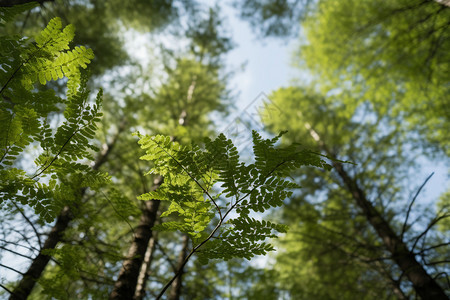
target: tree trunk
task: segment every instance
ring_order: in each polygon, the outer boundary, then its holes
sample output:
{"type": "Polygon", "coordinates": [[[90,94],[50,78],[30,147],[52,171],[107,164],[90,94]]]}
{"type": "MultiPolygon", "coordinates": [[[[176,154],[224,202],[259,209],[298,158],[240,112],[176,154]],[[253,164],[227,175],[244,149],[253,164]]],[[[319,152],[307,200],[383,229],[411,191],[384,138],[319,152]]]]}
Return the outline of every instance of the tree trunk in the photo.
{"type": "MultiPolygon", "coordinates": [[[[151,229],[155,224],[157,217],[158,209],[160,204],[160,200],[152,200],[150,201],[145,201],[144,206],[139,224],[135,232],[133,240],[128,251],[127,258],[124,262],[120,271],[119,276],[115,282],[113,290],[109,296],[109,300],[131,300],[136,293],[138,279],[150,239],[152,238],[152,231],[151,229]]],[[[187,114],[185,110],[183,110],[179,117],[178,121],[181,126],[187,126],[187,114]]],[[[194,91],[196,82],[194,78],[188,90],[187,101],[190,102],[194,91]]],[[[154,180],[154,184],[152,190],[156,190],[163,182],[163,178],[160,176],[154,180]]],[[[170,140],[176,141],[178,137],[172,136],[170,140]]]]}
{"type": "MultiPolygon", "coordinates": [[[[352,178],[345,170],[343,165],[338,162],[333,162],[333,166],[352,196],[356,203],[360,208],[368,221],[372,226],[382,240],[384,245],[391,254],[392,258],[407,277],[412,284],[417,294],[424,300],[449,300],[441,286],[431,277],[420,263],[416,259],[414,254],[409,250],[407,245],[403,241],[394,231],[389,224],[366,197],[364,192],[357,183],[356,179],[352,178]]],[[[322,150],[330,157],[335,156],[318,134],[309,123],[305,123],[305,127],[311,136],[319,145],[322,150]]]]}
{"type": "Polygon", "coordinates": [[[392,258],[407,277],[412,284],[415,290],[420,297],[425,300],[448,300],[448,298],[443,290],[416,259],[414,254],[409,250],[407,246],[394,231],[389,224],[366,197],[364,192],[358,185],[355,179],[351,178],[345,170],[341,163],[334,162],[333,165],[349,191],[367,219],[382,240],[385,246],[392,256],[392,258]]]}
{"type": "MultiPolygon", "coordinates": [[[[42,248],[24,275],[16,288],[12,292],[9,300],[24,300],[28,298],[37,281],[44,271],[51,257],[49,255],[43,254],[44,251],[54,249],[61,239],[65,231],[74,217],[69,206],[65,206],[58,216],[55,224],[51,230],[49,235],[42,248]]],[[[126,123],[123,119],[117,133],[109,144],[105,145],[104,149],[97,159],[92,169],[97,170],[106,162],[108,157],[117,141],[120,133],[124,131],[126,123]]],[[[86,188],[82,188],[80,194],[80,199],[82,199],[86,191],[86,188]]]]}
{"type": "Polygon", "coordinates": [[[182,248],[180,251],[177,263],[177,269],[180,273],[172,284],[171,290],[168,299],[171,300],[179,300],[181,294],[182,280],[183,271],[184,263],[187,253],[188,250],[189,240],[188,236],[185,234],[183,234],[182,241],[182,248]]]}
{"type": "Polygon", "coordinates": [[[43,250],[54,249],[62,237],[70,222],[74,218],[69,207],[65,206],[59,215],[56,222],[51,231],[40,252],[34,260],[29,268],[22,278],[18,286],[13,291],[9,299],[12,300],[24,300],[28,298],[37,280],[43,272],[51,257],[48,255],[43,254],[43,250]]]}
{"type": "MultiPolygon", "coordinates": [[[[124,262],[109,298],[117,300],[119,299],[126,300],[133,299],[135,292],[141,267],[146,253],[150,238],[152,237],[152,232],[151,228],[154,226],[157,216],[158,209],[160,204],[160,200],[152,200],[150,201],[145,201],[140,221],[134,233],[134,238],[128,251],[127,258],[124,262]]],[[[162,183],[162,177],[157,177],[154,182],[153,190],[157,189],[162,183]]]]}
{"type": "Polygon", "coordinates": [[[157,232],[153,232],[152,237],[149,242],[149,243],[144,259],[143,264],[140,271],[136,288],[136,291],[133,299],[136,300],[143,300],[145,296],[146,292],[145,287],[149,274],[150,267],[153,259],[154,253],[156,247],[157,237],[157,232]]]}

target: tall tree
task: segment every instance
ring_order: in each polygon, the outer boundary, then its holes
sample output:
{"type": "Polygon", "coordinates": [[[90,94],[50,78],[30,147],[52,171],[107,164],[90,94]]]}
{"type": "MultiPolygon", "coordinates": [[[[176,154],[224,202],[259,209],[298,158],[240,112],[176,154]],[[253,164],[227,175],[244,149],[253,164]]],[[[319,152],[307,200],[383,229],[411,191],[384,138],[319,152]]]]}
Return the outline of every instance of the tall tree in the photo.
{"type": "MultiPolygon", "coordinates": [[[[91,65],[92,76],[101,75],[110,70],[130,63],[130,58],[124,46],[126,36],[131,33],[126,31],[131,29],[149,33],[163,30],[167,27],[180,28],[179,18],[184,15],[192,15],[197,5],[196,1],[176,1],[171,0],[155,1],[132,0],[124,2],[115,0],[106,2],[95,0],[78,1],[68,0],[58,0],[46,1],[39,1],[39,7],[20,16],[16,22],[9,24],[5,30],[10,33],[15,33],[19,31],[26,35],[33,35],[46,25],[49,20],[54,17],[60,17],[66,25],[71,24],[76,27],[78,33],[73,41],[75,45],[83,45],[90,48],[97,54],[91,65]]],[[[19,0],[1,1],[0,5],[13,5],[20,2],[33,2],[19,0]]]]}
{"type": "MultiPolygon", "coordinates": [[[[59,226],[60,221],[56,223],[51,232],[55,231],[55,234],[48,237],[43,251],[43,255],[38,255],[32,265],[33,272],[34,276],[25,276],[28,278],[26,282],[36,281],[39,277],[38,275],[42,273],[46,265],[49,261],[50,257],[47,253],[51,253],[55,252],[55,256],[58,252],[58,249],[52,252],[52,248],[55,248],[56,245],[62,241],[67,238],[64,232],[67,228],[68,223],[74,219],[74,211],[70,211],[65,208],[61,213],[58,220],[64,220],[64,226],[59,226]],[[35,270],[34,264],[39,266],[39,270],[35,270]],[[44,257],[44,261],[40,259],[44,257]]],[[[106,142],[102,147],[105,151],[99,155],[99,158],[96,165],[95,164],[94,169],[97,169],[107,161],[112,148],[117,142],[117,136],[108,138],[112,142],[106,142]]],[[[118,133],[122,132],[126,130],[123,125],[129,128],[130,124],[124,120],[127,118],[122,118],[122,120],[112,120],[113,123],[117,122],[122,125],[116,126],[112,123],[111,127],[114,131],[114,128],[118,133]]],[[[87,211],[83,209],[79,209],[75,214],[76,216],[80,216],[87,211]]],[[[93,7],[88,7],[84,8],[87,9],[86,16],[93,16],[90,10],[93,7]]],[[[85,200],[83,206],[84,207],[89,208],[91,205],[87,205],[85,200]]],[[[113,202],[118,200],[117,197],[112,197],[110,196],[113,202]]],[[[142,191],[131,193],[135,195],[142,193],[142,191]]],[[[82,18],[83,14],[79,13],[80,14],[73,14],[82,18]]],[[[92,195],[87,195],[86,199],[92,198],[92,195]]],[[[83,189],[81,195],[85,194],[85,189],[83,189]]],[[[67,246],[64,250],[68,250],[71,247],[67,246]]],[[[131,143],[134,143],[133,139],[128,141],[131,143]]],[[[131,107],[136,106],[137,102],[131,106],[131,107]]],[[[32,289],[27,289],[28,294],[32,289]]],[[[136,126],[136,124],[134,123],[130,125],[136,126]]],[[[23,22],[27,22],[29,17],[28,18],[23,22]]],[[[70,14],[73,12],[69,10],[70,14]]],[[[81,6],[80,9],[84,9],[81,6]]],[[[99,28],[103,28],[100,25],[99,28]]],[[[76,198],[82,198],[81,196],[76,198]]],[[[49,288],[48,284],[46,288],[49,288]]],[[[82,226],[87,226],[86,224],[82,226]]],[[[150,9],[153,11],[153,8],[150,9]]],[[[109,20],[112,21],[113,19],[109,20]]],[[[123,207],[120,208],[124,209],[123,207]]]]}
{"type": "MultiPolygon", "coordinates": [[[[147,130],[157,130],[171,135],[178,140],[186,142],[206,134],[210,121],[207,117],[208,113],[214,110],[223,110],[224,105],[221,100],[227,97],[226,87],[220,73],[221,64],[220,57],[230,49],[230,42],[228,38],[222,36],[220,21],[216,11],[210,9],[205,19],[200,19],[188,28],[188,37],[192,40],[190,53],[186,53],[189,58],[169,59],[165,66],[169,78],[159,89],[157,95],[141,95],[142,99],[151,103],[153,109],[147,114],[142,114],[140,126],[146,126],[147,130]]],[[[159,204],[159,200],[144,202],[143,215],[128,253],[110,298],[117,299],[131,298],[135,293],[138,276],[152,233],[151,229],[155,223],[159,204]]],[[[154,187],[155,190],[161,183],[161,178],[156,178],[158,182],[154,187]]]]}
{"type": "MultiPolygon", "coordinates": [[[[406,152],[409,147],[409,134],[401,126],[398,119],[379,114],[368,106],[354,110],[346,106],[340,99],[344,95],[323,97],[299,88],[288,88],[277,91],[270,97],[276,106],[284,108],[281,115],[266,119],[267,124],[278,130],[286,124],[290,125],[291,133],[287,135],[289,142],[298,141],[315,147],[327,156],[350,160],[358,164],[350,168],[334,161],[335,172],[330,176],[318,173],[314,180],[308,180],[304,174],[299,174],[305,194],[291,200],[285,215],[293,219],[298,229],[291,234],[286,253],[280,255],[280,260],[285,267],[292,266],[292,261],[321,250],[323,255],[310,260],[306,266],[317,269],[319,285],[341,287],[353,284],[350,277],[333,280],[338,274],[330,270],[331,265],[340,265],[338,258],[343,261],[342,267],[353,280],[363,282],[355,286],[357,292],[370,298],[369,290],[374,298],[379,296],[379,291],[372,290],[375,273],[385,277],[376,286],[389,286],[399,297],[406,297],[404,281],[406,277],[418,295],[425,299],[443,299],[447,298],[440,284],[447,284],[434,276],[446,269],[444,259],[440,268],[432,270],[423,262],[435,256],[431,252],[425,253],[417,249],[417,242],[422,239],[425,232],[430,235],[429,244],[424,249],[444,249],[449,246],[443,241],[440,233],[432,229],[434,224],[449,217],[448,211],[432,214],[428,224],[424,224],[425,231],[421,231],[416,223],[410,224],[408,218],[410,211],[405,209],[413,200],[405,197],[407,179],[412,175],[410,167],[414,162],[412,151],[406,152]],[[318,199],[309,196],[315,189],[318,199]],[[357,263],[346,264],[349,260],[357,263]]],[[[328,297],[325,290],[310,288],[300,282],[298,286],[291,285],[293,292],[306,297],[328,297]]],[[[289,272],[295,278],[296,270],[289,272]]],[[[281,269],[280,273],[285,274],[286,269],[281,269]]]]}
{"type": "MultiPolygon", "coordinates": [[[[1,176],[2,180],[2,202],[7,210],[13,204],[29,222],[31,222],[15,203],[7,203],[12,200],[33,208],[41,223],[54,221],[57,211],[63,208],[63,216],[59,218],[55,226],[57,230],[51,233],[27,272],[23,274],[23,279],[19,285],[12,293],[11,298],[16,299],[26,298],[33,287],[35,278],[39,277],[49,258],[44,251],[55,246],[55,241],[59,240],[59,228],[67,226],[69,211],[68,206],[76,202],[77,195],[88,187],[95,187],[106,181],[106,177],[98,173],[96,169],[90,170],[87,165],[78,161],[84,159],[93,160],[88,150],[97,150],[89,142],[93,137],[100,116],[101,92],[97,97],[94,105],[89,105],[89,92],[86,88],[87,76],[81,74],[79,67],[85,68],[93,57],[92,50],[80,47],[71,50],[68,45],[73,38],[74,30],[71,25],[63,29],[60,18],[53,18],[42,32],[35,36],[35,43],[13,36],[2,36],[3,67],[1,92],[3,98],[1,110],[1,119],[7,127],[2,136],[1,176]],[[67,77],[67,99],[60,98],[50,89],[33,89],[36,82],[45,85],[48,81],[61,79],[67,77]],[[30,143],[38,144],[42,150],[36,157],[35,164],[26,169],[19,169],[19,155],[29,148],[30,143]],[[50,125],[51,115],[58,112],[63,107],[63,122],[55,127],[50,125]]],[[[30,8],[30,4],[17,7],[2,9],[3,21],[11,21],[16,14],[30,8]]]]}
{"type": "Polygon", "coordinates": [[[303,23],[306,40],[296,56],[299,63],[314,72],[320,82],[321,90],[325,93],[331,89],[347,89],[357,96],[347,105],[354,105],[356,99],[360,102],[370,101],[380,113],[392,112],[402,116],[411,128],[427,137],[429,146],[437,146],[444,151],[448,151],[448,132],[450,112],[448,108],[449,98],[449,51],[450,47],[449,28],[450,8],[435,1],[404,1],[400,0],[387,2],[374,0],[358,1],[326,1],[319,1],[318,6],[303,23]]]}
{"type": "Polygon", "coordinates": [[[182,240],[181,247],[177,261],[177,263],[176,270],[181,272],[180,273],[175,280],[172,285],[168,298],[171,300],[179,300],[181,295],[182,285],[182,278],[184,271],[184,262],[187,256],[188,252],[189,243],[189,239],[188,235],[184,234],[182,236],[182,240]]]}

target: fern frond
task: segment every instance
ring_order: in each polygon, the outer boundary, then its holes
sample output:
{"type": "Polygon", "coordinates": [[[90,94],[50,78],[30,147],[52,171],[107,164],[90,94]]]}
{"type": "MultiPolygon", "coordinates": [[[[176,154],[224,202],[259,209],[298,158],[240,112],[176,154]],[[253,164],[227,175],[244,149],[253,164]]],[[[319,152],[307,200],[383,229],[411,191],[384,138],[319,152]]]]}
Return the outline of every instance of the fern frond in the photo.
{"type": "Polygon", "coordinates": [[[74,27],[69,25],[62,29],[62,24],[60,18],[54,18],[49,22],[48,26],[35,37],[36,43],[36,47],[30,47],[24,56],[25,62],[22,72],[23,76],[22,80],[25,87],[30,87],[38,80],[43,86],[48,81],[61,79],[65,76],[69,79],[67,84],[68,88],[68,96],[75,94],[77,88],[81,83],[81,78],[80,67],[85,69],[94,56],[92,50],[81,46],[76,46],[73,50],[69,50],[69,44],[72,40],[74,36],[74,27]]]}
{"type": "MultiPolygon", "coordinates": [[[[62,207],[75,201],[81,187],[90,187],[95,189],[106,183],[109,179],[106,175],[93,171],[88,165],[81,163],[86,160],[93,160],[91,152],[99,150],[90,142],[94,137],[101,115],[102,91],[98,93],[95,103],[90,104],[89,93],[86,87],[88,78],[80,72],[80,68],[85,68],[93,57],[92,50],[81,46],[70,49],[69,44],[74,36],[74,27],[70,25],[63,28],[59,18],[54,18],[49,22],[48,26],[35,37],[35,43],[30,39],[17,36],[4,36],[0,37],[0,120],[2,127],[0,131],[0,173],[1,181],[0,204],[18,201],[33,208],[42,222],[51,222],[62,207]],[[42,151],[35,161],[35,173],[31,176],[32,171],[26,172],[15,167],[20,156],[32,144],[40,147],[42,151]],[[54,91],[34,88],[37,81],[42,83],[68,77],[67,99],[56,96],[54,91]],[[49,113],[58,112],[63,108],[63,123],[57,129],[50,126],[49,113]],[[38,181],[43,177],[47,177],[43,182],[38,181]],[[65,183],[70,177],[71,183],[65,183]]],[[[32,6],[0,8],[1,20],[11,20],[14,15],[32,6]]]]}
{"type": "Polygon", "coordinates": [[[282,134],[272,139],[263,140],[258,133],[253,132],[255,164],[247,164],[239,161],[239,154],[233,143],[222,134],[214,140],[206,139],[204,148],[195,145],[183,146],[176,142],[171,141],[170,137],[158,135],[153,137],[136,134],[140,138],[139,143],[146,153],[141,159],[153,162],[153,166],[148,173],[164,176],[164,182],[157,190],[141,195],[138,199],[170,201],[169,207],[160,217],[172,219],[153,228],[157,230],[173,231],[178,230],[189,234],[193,241],[193,252],[199,252],[200,260],[217,259],[229,259],[233,257],[240,257],[249,259],[255,255],[261,255],[273,250],[267,239],[276,237],[276,232],[286,232],[286,226],[269,222],[264,220],[260,221],[248,216],[255,212],[264,212],[273,207],[281,206],[284,199],[292,195],[292,190],[299,187],[284,178],[288,172],[303,165],[312,165],[323,168],[326,164],[321,156],[312,152],[299,149],[297,145],[281,148],[276,145],[282,134]],[[219,220],[211,231],[212,220],[219,220]],[[237,217],[231,217],[233,212],[237,213],[237,217]]]}
{"type": "Polygon", "coordinates": [[[33,9],[33,8],[38,6],[38,2],[30,2],[32,3],[27,3],[10,7],[0,7],[0,27],[4,27],[6,23],[11,22],[13,21],[15,17],[23,12],[33,9]]]}

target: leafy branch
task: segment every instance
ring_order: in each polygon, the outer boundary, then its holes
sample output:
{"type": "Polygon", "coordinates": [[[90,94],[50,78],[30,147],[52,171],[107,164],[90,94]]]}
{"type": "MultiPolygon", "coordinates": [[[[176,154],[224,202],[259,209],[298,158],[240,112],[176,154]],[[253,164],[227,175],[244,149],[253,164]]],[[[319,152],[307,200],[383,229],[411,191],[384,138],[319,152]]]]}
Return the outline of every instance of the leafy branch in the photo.
{"type": "MultiPolygon", "coordinates": [[[[89,141],[93,139],[101,116],[102,92],[100,91],[92,104],[87,87],[87,76],[80,70],[87,67],[93,57],[93,51],[82,46],[70,47],[74,34],[74,26],[70,25],[63,28],[60,18],[53,18],[44,29],[32,39],[14,35],[0,35],[0,85],[0,123],[5,126],[0,132],[0,205],[10,202],[14,204],[19,202],[34,208],[41,221],[52,222],[62,207],[74,201],[76,192],[80,189],[76,185],[93,188],[108,180],[107,176],[92,169],[83,162],[87,160],[93,161],[92,152],[99,150],[89,141]],[[21,156],[31,145],[38,147],[39,153],[34,162],[35,175],[17,167],[21,156]],[[66,98],[56,95],[54,90],[41,87],[36,89],[36,84],[46,85],[48,81],[62,79],[67,78],[66,98]],[[51,114],[62,112],[64,117],[62,124],[51,127],[51,114]],[[38,181],[44,177],[43,183],[38,181]]],[[[17,14],[35,6],[33,5],[0,8],[0,27],[7,22],[11,22],[17,14]]]]}
{"type": "Polygon", "coordinates": [[[329,169],[329,165],[317,154],[307,150],[299,149],[298,145],[283,147],[276,146],[283,133],[272,139],[263,139],[257,132],[252,131],[255,162],[250,164],[240,162],[238,151],[231,141],[221,134],[214,140],[206,139],[203,149],[197,145],[183,146],[166,136],[159,135],[151,137],[135,133],[140,138],[139,143],[146,153],[141,159],[152,162],[153,166],[147,174],[157,174],[164,177],[164,182],[157,190],[141,195],[138,199],[170,201],[169,207],[161,216],[171,219],[153,227],[154,230],[169,231],[180,231],[189,235],[193,243],[193,247],[178,271],[164,287],[157,299],[161,297],[170,285],[182,271],[183,267],[196,252],[202,263],[207,263],[209,259],[221,259],[228,260],[234,257],[249,259],[255,255],[262,255],[274,250],[273,246],[265,241],[269,238],[276,238],[275,232],[283,233],[287,231],[287,226],[253,218],[249,215],[283,205],[284,199],[292,195],[292,189],[298,188],[298,185],[285,179],[293,169],[308,165],[329,169]],[[211,229],[212,222],[218,218],[216,225],[211,229]]]}

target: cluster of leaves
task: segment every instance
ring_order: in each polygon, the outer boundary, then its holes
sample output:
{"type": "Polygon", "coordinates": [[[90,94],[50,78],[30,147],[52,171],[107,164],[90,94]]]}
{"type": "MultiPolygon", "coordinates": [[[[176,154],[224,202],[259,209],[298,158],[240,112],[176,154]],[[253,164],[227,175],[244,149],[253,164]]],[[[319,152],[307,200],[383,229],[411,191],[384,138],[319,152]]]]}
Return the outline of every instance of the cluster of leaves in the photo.
{"type": "Polygon", "coordinates": [[[295,23],[304,18],[309,9],[309,7],[313,1],[309,0],[285,0],[281,1],[277,0],[266,0],[262,1],[252,0],[244,0],[236,1],[236,0],[231,3],[237,8],[242,19],[248,21],[252,25],[252,29],[258,33],[261,37],[284,37],[295,36],[298,32],[298,28],[295,23]]]}
{"type": "MultiPolygon", "coordinates": [[[[92,51],[83,47],[68,48],[74,36],[74,28],[70,25],[62,29],[61,19],[53,18],[47,27],[33,39],[16,36],[0,36],[0,62],[2,66],[0,73],[0,122],[2,126],[0,133],[0,175],[2,179],[0,198],[0,204],[7,205],[9,201],[19,201],[23,204],[32,206],[43,221],[52,222],[61,207],[76,198],[80,187],[95,186],[107,180],[107,176],[98,174],[81,161],[85,159],[93,160],[89,150],[99,151],[88,142],[93,138],[97,127],[96,123],[100,120],[101,92],[98,93],[95,103],[91,104],[86,86],[87,76],[81,72],[80,67],[84,69],[93,57],[92,51]],[[67,97],[63,98],[55,94],[53,90],[42,87],[49,81],[67,78],[67,97]],[[32,146],[38,154],[34,164],[27,160],[19,159],[30,156],[32,146]],[[63,112],[63,119],[58,125],[50,117],[63,112]],[[34,175],[20,167],[20,163],[30,170],[34,169],[34,175]],[[73,182],[77,182],[80,186],[71,188],[73,182]]],[[[30,8],[30,4],[1,9],[2,24],[13,19],[15,15],[30,8]]]]}
{"type": "Polygon", "coordinates": [[[448,50],[450,46],[450,7],[438,1],[408,0],[389,1],[371,0],[358,1],[350,0],[341,1],[331,0],[322,0],[302,24],[307,40],[298,50],[297,60],[300,66],[305,67],[317,75],[318,86],[325,93],[332,89],[346,90],[352,96],[348,97],[343,94],[341,98],[348,106],[368,101],[382,114],[391,114],[405,119],[411,128],[428,138],[428,145],[437,146],[448,154],[448,136],[449,118],[448,108],[450,54],[448,50]]]}
{"type": "Polygon", "coordinates": [[[140,196],[140,200],[161,200],[171,202],[168,209],[160,217],[173,217],[170,221],[163,222],[153,229],[168,231],[178,230],[188,234],[192,239],[194,248],[191,253],[198,252],[200,260],[206,263],[209,259],[229,259],[236,257],[249,259],[255,255],[262,255],[274,249],[265,239],[276,237],[274,231],[282,233],[288,231],[286,226],[252,218],[250,214],[263,212],[272,207],[281,206],[284,199],[292,195],[290,190],[299,187],[294,183],[284,179],[291,171],[305,165],[309,165],[328,169],[329,165],[316,153],[299,149],[298,145],[281,148],[276,145],[282,134],[272,139],[264,139],[254,130],[253,135],[255,162],[250,164],[240,162],[238,151],[231,141],[221,134],[214,140],[206,139],[204,149],[196,145],[183,146],[166,136],[143,136],[139,134],[141,147],[147,151],[141,159],[153,162],[153,167],[148,173],[162,175],[165,181],[157,190],[140,196]],[[209,226],[215,221],[217,222],[213,229],[209,226]],[[178,218],[171,216],[177,214],[178,218]]]}

